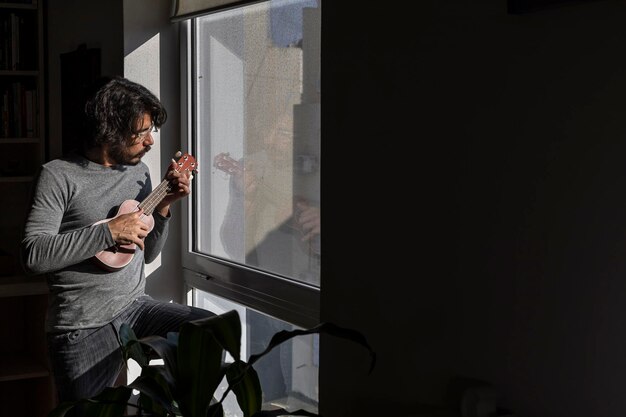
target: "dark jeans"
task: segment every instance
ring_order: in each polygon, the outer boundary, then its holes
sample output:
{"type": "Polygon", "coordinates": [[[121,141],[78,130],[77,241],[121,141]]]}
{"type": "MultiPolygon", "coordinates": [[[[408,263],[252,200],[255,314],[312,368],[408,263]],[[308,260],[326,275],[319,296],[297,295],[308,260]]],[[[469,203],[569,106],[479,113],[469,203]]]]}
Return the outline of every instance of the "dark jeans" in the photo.
{"type": "Polygon", "coordinates": [[[102,327],[76,330],[63,333],[48,333],[48,349],[51,360],[56,386],[60,402],[92,397],[101,392],[105,387],[113,385],[124,364],[118,333],[121,324],[125,322],[131,326],[138,338],[153,335],[159,335],[165,337],[168,332],[178,331],[182,323],[214,315],[206,310],[185,305],[157,301],[145,295],[135,301],[112,321],[102,327]]]}

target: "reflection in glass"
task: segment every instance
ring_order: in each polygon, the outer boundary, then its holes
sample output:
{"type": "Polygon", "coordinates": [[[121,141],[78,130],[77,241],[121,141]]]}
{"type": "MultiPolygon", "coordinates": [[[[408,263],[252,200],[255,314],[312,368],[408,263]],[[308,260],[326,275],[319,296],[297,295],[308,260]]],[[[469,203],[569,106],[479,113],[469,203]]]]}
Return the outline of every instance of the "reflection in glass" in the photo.
{"type": "Polygon", "coordinates": [[[196,235],[194,241],[198,252],[223,258],[319,287],[320,261],[320,82],[320,7],[317,0],[272,0],[214,14],[195,19],[196,57],[196,134],[198,145],[196,156],[202,166],[212,165],[212,169],[197,177],[196,187],[198,199],[196,235]]]}

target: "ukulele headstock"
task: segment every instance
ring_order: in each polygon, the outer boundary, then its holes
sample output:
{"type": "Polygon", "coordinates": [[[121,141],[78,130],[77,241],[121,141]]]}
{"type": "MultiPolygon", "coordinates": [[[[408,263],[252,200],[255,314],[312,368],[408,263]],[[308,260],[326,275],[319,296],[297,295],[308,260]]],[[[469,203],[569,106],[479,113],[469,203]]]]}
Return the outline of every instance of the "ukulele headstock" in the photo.
{"type": "Polygon", "coordinates": [[[227,174],[241,174],[244,170],[242,166],[239,162],[232,158],[228,152],[222,152],[214,157],[213,166],[221,171],[225,172],[227,174]]]}
{"type": "Polygon", "coordinates": [[[195,159],[192,155],[179,151],[174,155],[179,160],[172,160],[176,165],[175,171],[179,172],[183,172],[188,171],[190,176],[195,172],[197,172],[197,163],[195,159]]]}

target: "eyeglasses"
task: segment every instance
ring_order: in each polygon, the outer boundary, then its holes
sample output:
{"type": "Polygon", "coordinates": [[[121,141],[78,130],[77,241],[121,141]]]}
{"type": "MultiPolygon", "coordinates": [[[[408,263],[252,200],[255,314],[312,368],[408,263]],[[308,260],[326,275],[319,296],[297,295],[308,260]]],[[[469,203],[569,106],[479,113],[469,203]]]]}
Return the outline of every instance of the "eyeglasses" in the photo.
{"type": "Polygon", "coordinates": [[[158,132],[158,128],[153,124],[148,128],[143,130],[136,133],[132,136],[134,138],[133,143],[133,145],[143,142],[149,134],[156,133],[158,132]]]}

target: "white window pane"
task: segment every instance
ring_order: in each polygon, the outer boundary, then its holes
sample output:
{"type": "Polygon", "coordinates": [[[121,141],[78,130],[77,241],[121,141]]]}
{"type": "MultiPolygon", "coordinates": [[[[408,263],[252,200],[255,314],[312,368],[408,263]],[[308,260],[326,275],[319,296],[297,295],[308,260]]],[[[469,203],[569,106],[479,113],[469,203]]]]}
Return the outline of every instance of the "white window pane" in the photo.
{"type": "Polygon", "coordinates": [[[320,12],[317,0],[272,0],[195,19],[196,29],[194,34],[196,63],[195,83],[196,157],[205,170],[197,177],[196,190],[198,200],[194,241],[194,250],[319,287],[320,259],[320,86],[319,82],[320,54],[320,12]]]}
{"type": "MultiPolygon", "coordinates": [[[[253,365],[259,376],[263,392],[263,409],[270,409],[277,406],[289,410],[304,409],[313,413],[318,413],[318,379],[319,337],[315,335],[307,335],[294,338],[273,349],[270,353],[253,365]]],[[[227,300],[194,288],[193,295],[193,305],[210,310],[218,314],[237,309],[242,323],[242,335],[241,358],[247,361],[250,355],[262,352],[267,346],[272,336],[280,330],[291,330],[297,327],[227,300]]],[[[225,414],[229,416],[242,416],[241,412],[231,392],[224,403],[225,414]]],[[[219,389],[223,393],[228,385],[224,380],[219,389]]]]}

